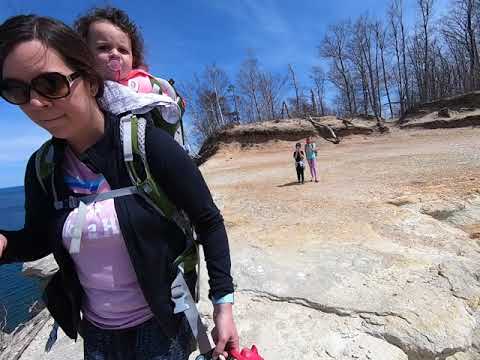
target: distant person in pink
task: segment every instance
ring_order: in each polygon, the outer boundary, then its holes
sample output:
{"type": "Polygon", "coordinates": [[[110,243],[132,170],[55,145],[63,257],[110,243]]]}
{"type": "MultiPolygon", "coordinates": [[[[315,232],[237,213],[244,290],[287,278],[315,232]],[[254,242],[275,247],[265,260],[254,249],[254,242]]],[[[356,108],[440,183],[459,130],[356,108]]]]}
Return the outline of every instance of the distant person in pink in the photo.
{"type": "Polygon", "coordinates": [[[307,137],[305,147],[305,152],[310,171],[311,177],[311,181],[314,181],[318,183],[317,170],[317,153],[316,146],[315,142],[311,141],[310,137],[307,137]]]}

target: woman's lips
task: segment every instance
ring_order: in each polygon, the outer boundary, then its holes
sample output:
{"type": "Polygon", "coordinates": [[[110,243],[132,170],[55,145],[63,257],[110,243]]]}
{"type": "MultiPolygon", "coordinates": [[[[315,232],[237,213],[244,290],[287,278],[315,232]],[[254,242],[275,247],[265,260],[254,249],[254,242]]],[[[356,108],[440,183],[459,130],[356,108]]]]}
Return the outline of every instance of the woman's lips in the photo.
{"type": "Polygon", "coordinates": [[[45,122],[48,122],[57,120],[63,117],[63,114],[59,116],[54,118],[43,120],[41,121],[45,122]]]}
{"type": "Polygon", "coordinates": [[[60,115],[60,116],[49,119],[41,120],[39,123],[43,125],[43,127],[48,128],[55,128],[62,124],[63,123],[62,119],[64,116],[65,115],[60,115]]]}

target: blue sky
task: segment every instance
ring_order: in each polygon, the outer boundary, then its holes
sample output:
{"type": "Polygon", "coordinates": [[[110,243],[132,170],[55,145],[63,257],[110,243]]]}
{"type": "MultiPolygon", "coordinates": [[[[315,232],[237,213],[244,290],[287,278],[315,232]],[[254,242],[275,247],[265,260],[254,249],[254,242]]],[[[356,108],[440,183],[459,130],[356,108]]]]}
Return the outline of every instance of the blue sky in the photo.
{"type": "MultiPolygon", "coordinates": [[[[288,62],[293,64],[301,83],[307,85],[309,68],[320,63],[317,48],[328,25],[342,20],[365,14],[380,18],[386,14],[387,0],[239,0],[178,0],[174,1],[154,0],[120,1],[101,1],[85,0],[81,1],[47,0],[36,1],[0,0],[0,21],[17,14],[32,13],[54,17],[71,24],[75,18],[93,6],[112,5],[121,8],[141,27],[147,49],[146,58],[152,73],[157,76],[174,79],[180,83],[189,81],[194,73],[200,73],[206,64],[215,63],[229,74],[233,80],[239,65],[245,57],[247,49],[251,49],[264,67],[271,71],[285,73],[288,62]]],[[[31,153],[49,137],[46,132],[38,128],[18,109],[0,99],[0,188],[22,185],[25,165],[31,153]]],[[[405,0],[408,20],[414,21],[415,0],[405,0]]],[[[444,11],[447,0],[437,0],[439,12],[444,11]]]]}

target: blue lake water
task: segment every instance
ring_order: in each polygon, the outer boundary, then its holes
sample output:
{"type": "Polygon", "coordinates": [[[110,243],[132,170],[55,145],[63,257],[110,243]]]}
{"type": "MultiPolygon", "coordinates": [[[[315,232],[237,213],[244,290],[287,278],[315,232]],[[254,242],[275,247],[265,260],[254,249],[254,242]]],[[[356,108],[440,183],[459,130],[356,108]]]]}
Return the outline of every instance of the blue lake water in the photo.
{"type": "MultiPolygon", "coordinates": [[[[34,302],[40,298],[40,288],[37,280],[25,277],[21,275],[22,264],[0,265],[0,322],[3,320],[6,310],[7,314],[7,323],[6,332],[11,331],[19,324],[31,318],[28,309],[34,302]]],[[[0,188],[0,229],[11,230],[15,230],[21,228],[24,222],[24,187],[0,188]]]]}

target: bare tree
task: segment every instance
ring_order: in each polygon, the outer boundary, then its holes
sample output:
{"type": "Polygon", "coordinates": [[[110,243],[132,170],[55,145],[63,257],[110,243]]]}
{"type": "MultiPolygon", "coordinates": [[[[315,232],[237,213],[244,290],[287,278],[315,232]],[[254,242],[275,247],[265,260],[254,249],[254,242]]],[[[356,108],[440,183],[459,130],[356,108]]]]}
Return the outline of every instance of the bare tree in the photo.
{"type": "Polygon", "coordinates": [[[429,65],[430,56],[429,52],[430,48],[430,37],[431,29],[430,24],[432,17],[432,8],[435,0],[417,0],[417,3],[420,9],[421,13],[421,36],[423,40],[423,65],[421,78],[419,79],[420,83],[418,84],[419,88],[419,93],[420,101],[424,102],[432,98],[431,93],[431,82],[432,75],[429,71],[429,65]]]}
{"type": "Polygon", "coordinates": [[[284,88],[287,79],[277,74],[273,74],[269,72],[259,72],[259,91],[261,96],[262,102],[262,107],[265,119],[277,119],[277,111],[280,107],[280,97],[284,88]]]}
{"type": "Polygon", "coordinates": [[[385,59],[386,46],[385,42],[386,34],[386,30],[380,22],[376,22],[374,26],[376,41],[380,50],[381,63],[382,69],[383,79],[385,92],[386,94],[390,112],[390,117],[394,117],[393,111],[392,102],[389,89],[389,80],[387,76],[386,66],[385,59]]]}
{"type": "Polygon", "coordinates": [[[310,89],[311,100],[312,110],[311,114],[309,115],[318,115],[318,109],[317,102],[315,96],[314,90],[312,89],[310,89]]]}
{"type": "Polygon", "coordinates": [[[192,122],[195,134],[201,142],[208,137],[221,129],[234,120],[223,115],[231,113],[228,98],[229,81],[225,72],[214,64],[206,66],[201,76],[194,75],[193,81],[189,84],[181,87],[182,93],[186,98],[189,105],[187,109],[192,118],[192,122]]]}
{"type": "Polygon", "coordinates": [[[374,25],[367,19],[365,31],[366,35],[365,37],[367,46],[366,48],[368,56],[368,60],[367,62],[369,70],[369,75],[373,94],[372,99],[373,104],[372,105],[373,112],[378,122],[382,117],[381,93],[380,82],[379,70],[378,51],[378,45],[375,40],[374,25]]]}
{"type": "Polygon", "coordinates": [[[353,66],[352,71],[354,75],[351,82],[355,83],[353,96],[360,98],[356,101],[363,110],[363,114],[367,115],[369,112],[369,108],[371,93],[370,85],[368,79],[367,65],[365,61],[363,48],[364,44],[363,32],[361,28],[362,23],[357,20],[352,31],[352,35],[349,39],[348,44],[348,57],[353,66]],[[359,89],[361,89],[361,96],[358,95],[359,89]]]}
{"type": "Polygon", "coordinates": [[[325,116],[325,88],[326,76],[324,70],[319,66],[315,66],[311,68],[310,77],[314,83],[315,87],[317,103],[316,111],[317,109],[316,115],[325,116]]]}
{"type": "Polygon", "coordinates": [[[478,37],[480,17],[479,18],[480,4],[478,0],[453,0],[451,10],[444,18],[442,22],[442,34],[449,50],[457,68],[456,75],[458,81],[457,84],[461,84],[461,91],[470,91],[476,89],[480,86],[480,66],[478,46],[478,37]]]}
{"type": "Polygon", "coordinates": [[[393,37],[393,42],[395,51],[397,72],[396,73],[398,98],[400,105],[400,115],[403,115],[411,106],[411,96],[410,85],[407,67],[406,34],[403,15],[403,0],[392,0],[390,7],[388,11],[388,16],[390,25],[391,37],[393,37]]]}
{"type": "Polygon", "coordinates": [[[240,66],[235,84],[230,84],[225,73],[214,64],[207,67],[201,77],[195,76],[189,95],[189,110],[197,130],[204,134],[211,134],[233,121],[238,122],[240,113],[242,121],[261,121],[290,115],[303,116],[307,114],[326,115],[325,85],[328,81],[337,92],[332,102],[335,107],[334,112],[343,116],[353,116],[359,111],[376,117],[379,125],[384,117],[398,114],[402,116],[418,103],[480,88],[480,57],[478,48],[480,36],[480,0],[450,0],[451,10],[438,23],[434,13],[435,0],[415,0],[418,22],[409,28],[405,25],[403,0],[391,0],[385,23],[370,17],[364,16],[330,25],[318,47],[319,55],[328,65],[324,72],[321,67],[313,67],[309,75],[312,83],[303,89],[298,80],[301,76],[292,64],[288,64],[288,72],[283,76],[273,73],[261,66],[257,58],[250,53],[240,66]],[[283,94],[289,81],[292,97],[284,99],[283,94]]]}
{"type": "Polygon", "coordinates": [[[347,62],[347,43],[350,30],[350,26],[349,22],[342,22],[342,23],[330,26],[324,38],[320,47],[320,55],[323,57],[331,60],[331,68],[329,74],[329,80],[340,92],[340,99],[343,106],[348,114],[353,114],[357,112],[352,80],[351,74],[347,62]]]}
{"type": "Polygon", "coordinates": [[[372,56],[373,48],[371,27],[367,18],[365,17],[360,17],[356,23],[354,28],[355,40],[356,46],[360,52],[360,56],[362,57],[362,61],[365,65],[365,68],[367,72],[367,85],[366,85],[368,97],[372,111],[376,118],[379,119],[380,115],[378,93],[376,77],[377,71],[372,56]]]}
{"type": "Polygon", "coordinates": [[[285,115],[288,118],[290,118],[289,109],[288,111],[288,106],[285,101],[282,102],[281,117],[283,119],[285,119],[285,115]]]}
{"type": "Polygon", "coordinates": [[[355,101],[363,111],[365,115],[373,114],[378,121],[381,122],[382,116],[382,101],[384,90],[382,86],[382,81],[380,68],[382,56],[381,51],[381,47],[378,42],[377,29],[377,25],[365,16],[360,16],[351,27],[351,34],[347,39],[346,53],[348,58],[348,62],[351,66],[351,78],[353,99],[359,98],[355,101]]]}
{"type": "Polygon", "coordinates": [[[217,67],[214,63],[211,65],[207,65],[204,76],[207,83],[209,83],[213,91],[216,108],[215,114],[218,116],[219,120],[218,122],[220,126],[225,126],[226,122],[224,118],[222,108],[220,105],[220,97],[224,97],[228,87],[228,79],[225,72],[217,67]]]}
{"type": "Polygon", "coordinates": [[[262,121],[262,117],[260,109],[259,89],[260,73],[257,59],[250,54],[248,56],[241,65],[237,78],[237,83],[240,90],[247,100],[248,108],[246,111],[247,116],[251,122],[256,120],[262,121]]]}
{"type": "Polygon", "coordinates": [[[295,115],[298,116],[300,115],[300,101],[299,88],[295,74],[292,64],[288,64],[288,70],[292,87],[294,88],[295,94],[295,115]]]}
{"type": "Polygon", "coordinates": [[[401,47],[400,43],[401,43],[399,31],[398,8],[400,6],[397,1],[394,0],[391,4],[389,9],[388,14],[391,36],[393,39],[396,63],[396,71],[397,89],[400,107],[400,115],[404,115],[406,107],[405,100],[405,90],[403,73],[402,68],[402,64],[401,47]]]}
{"type": "Polygon", "coordinates": [[[298,118],[305,118],[307,114],[311,114],[313,111],[313,107],[311,102],[310,95],[305,89],[299,89],[298,99],[296,96],[287,99],[287,103],[289,103],[290,107],[294,109],[298,107],[299,111],[294,111],[292,115],[298,118]]]}
{"type": "Polygon", "coordinates": [[[407,64],[406,57],[407,59],[406,44],[406,34],[405,27],[403,19],[403,0],[396,0],[399,5],[397,8],[398,14],[398,18],[400,29],[401,36],[402,60],[403,70],[404,74],[405,84],[406,108],[409,109],[412,105],[411,94],[409,86],[408,76],[407,69],[407,64]]]}
{"type": "Polygon", "coordinates": [[[239,104],[240,100],[238,96],[236,94],[236,89],[234,85],[232,84],[230,84],[227,90],[232,94],[232,96],[234,107],[234,113],[235,121],[236,123],[240,123],[239,104]]]}
{"type": "Polygon", "coordinates": [[[468,47],[470,70],[470,77],[471,81],[470,86],[470,90],[478,88],[479,84],[479,67],[480,63],[479,58],[479,53],[477,43],[477,39],[476,32],[479,31],[474,29],[475,16],[478,24],[479,16],[479,2],[474,0],[464,0],[459,2],[460,8],[464,9],[465,16],[466,30],[468,37],[468,47]]]}

